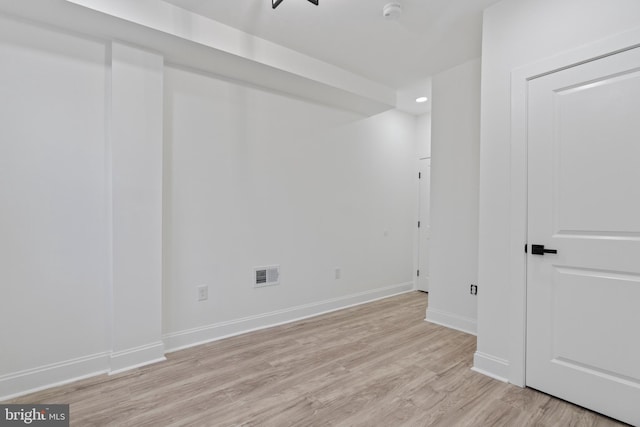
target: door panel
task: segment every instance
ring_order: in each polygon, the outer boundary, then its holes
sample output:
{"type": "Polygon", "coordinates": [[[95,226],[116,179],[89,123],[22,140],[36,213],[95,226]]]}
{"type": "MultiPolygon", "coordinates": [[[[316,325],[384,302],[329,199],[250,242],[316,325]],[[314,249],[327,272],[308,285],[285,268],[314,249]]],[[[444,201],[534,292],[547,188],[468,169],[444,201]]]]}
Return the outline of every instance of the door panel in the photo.
{"type": "Polygon", "coordinates": [[[612,232],[640,232],[640,204],[636,202],[640,194],[640,185],[636,185],[640,156],[640,127],[632,124],[640,118],[634,108],[620,108],[619,99],[640,99],[640,71],[632,69],[619,75],[607,76],[575,86],[555,90],[554,99],[557,128],[555,138],[557,154],[556,173],[558,179],[556,228],[558,232],[595,231],[606,234],[612,232]],[[587,145],[587,141],[597,141],[587,145]]]}
{"type": "Polygon", "coordinates": [[[640,334],[636,329],[640,322],[640,49],[633,49],[538,78],[528,82],[528,242],[558,250],[557,254],[534,255],[529,251],[527,266],[527,325],[526,380],[527,385],[635,425],[640,425],[640,334]]]}
{"type": "Polygon", "coordinates": [[[640,276],[620,274],[610,272],[575,268],[555,267],[554,271],[552,295],[553,307],[552,315],[553,347],[552,352],[557,360],[623,379],[640,378],[640,365],[632,353],[627,351],[625,340],[620,340],[618,336],[633,337],[637,336],[637,326],[634,322],[634,316],[640,296],[640,276]],[[615,324],[618,330],[614,335],[608,328],[615,324]]]}

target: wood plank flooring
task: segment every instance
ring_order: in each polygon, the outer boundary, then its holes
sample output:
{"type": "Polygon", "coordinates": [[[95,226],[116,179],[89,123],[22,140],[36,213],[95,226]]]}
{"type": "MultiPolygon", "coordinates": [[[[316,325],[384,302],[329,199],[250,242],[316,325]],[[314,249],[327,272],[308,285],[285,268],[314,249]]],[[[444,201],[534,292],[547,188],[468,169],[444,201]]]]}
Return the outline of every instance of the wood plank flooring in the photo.
{"type": "Polygon", "coordinates": [[[470,370],[476,343],[475,337],[423,321],[427,302],[427,294],[413,292],[286,325],[231,338],[169,354],[167,361],[113,376],[100,376],[18,398],[7,403],[70,403],[71,426],[422,426],[614,426],[623,424],[533,390],[507,385],[470,370]]]}

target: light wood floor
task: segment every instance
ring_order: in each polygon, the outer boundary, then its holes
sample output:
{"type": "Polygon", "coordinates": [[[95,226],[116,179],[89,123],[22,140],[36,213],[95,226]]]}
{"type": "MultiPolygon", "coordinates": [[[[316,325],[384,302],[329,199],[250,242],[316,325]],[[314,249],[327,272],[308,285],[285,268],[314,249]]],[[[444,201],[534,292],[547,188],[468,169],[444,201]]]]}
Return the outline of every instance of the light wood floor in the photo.
{"type": "Polygon", "coordinates": [[[424,322],[427,294],[413,292],[303,321],[231,338],[168,355],[168,361],[114,376],[101,376],[19,398],[9,403],[71,403],[71,426],[384,426],[613,426],[622,424],[538,392],[504,384],[470,370],[476,343],[475,337],[424,322]]]}

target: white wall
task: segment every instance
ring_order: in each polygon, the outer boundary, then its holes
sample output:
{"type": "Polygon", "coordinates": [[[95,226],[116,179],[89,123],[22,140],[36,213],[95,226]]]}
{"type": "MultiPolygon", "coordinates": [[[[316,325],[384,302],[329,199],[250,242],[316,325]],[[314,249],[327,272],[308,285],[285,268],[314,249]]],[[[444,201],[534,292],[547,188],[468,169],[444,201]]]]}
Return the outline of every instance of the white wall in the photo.
{"type": "Polygon", "coordinates": [[[163,121],[163,56],[118,43],[112,43],[111,48],[110,110],[109,121],[110,130],[108,136],[111,160],[112,257],[113,266],[112,289],[112,331],[110,367],[112,372],[164,358],[164,348],[161,340],[162,308],[162,265],[163,121]]]}
{"type": "Polygon", "coordinates": [[[40,385],[37,378],[40,368],[56,364],[57,368],[49,371],[48,382],[67,380],[66,362],[75,364],[74,376],[92,373],[104,367],[108,345],[106,299],[108,292],[107,213],[105,141],[106,46],[101,43],[0,18],[0,344],[0,396],[40,385]]]}
{"type": "Polygon", "coordinates": [[[413,259],[416,204],[416,118],[394,110],[370,118],[175,67],[165,68],[163,56],[121,43],[104,43],[88,38],[0,17],[0,281],[2,288],[0,305],[0,399],[97,373],[118,371],[162,359],[165,345],[172,349],[413,289],[413,259]],[[281,286],[257,289],[251,287],[252,266],[281,264],[281,286]],[[209,284],[209,301],[197,302],[196,285],[209,284]],[[335,279],[335,268],[341,268],[341,278],[335,279]]]}
{"type": "Polygon", "coordinates": [[[413,241],[415,210],[415,117],[394,110],[368,118],[172,67],[165,71],[165,223],[164,332],[168,348],[178,348],[233,333],[310,314],[413,287],[413,241]],[[281,285],[256,289],[252,287],[252,267],[280,264],[281,285]],[[196,286],[209,285],[209,301],[198,302],[196,286]],[[341,268],[341,279],[335,280],[335,268],[341,268]]]}
{"type": "Polygon", "coordinates": [[[640,27],[640,1],[629,0],[505,0],[486,10],[484,17],[482,70],[482,129],[480,163],[480,214],[478,322],[478,350],[475,360],[475,367],[500,378],[510,378],[509,321],[509,298],[510,286],[508,275],[510,228],[509,222],[510,102],[511,72],[515,69],[629,29],[640,27]]]}
{"type": "Polygon", "coordinates": [[[418,159],[431,157],[431,113],[426,113],[421,115],[417,116],[416,121],[416,156],[418,159]]]}
{"type": "Polygon", "coordinates": [[[476,331],[476,297],[469,294],[469,286],[477,282],[478,208],[478,189],[480,125],[480,59],[459,65],[433,77],[432,139],[431,144],[431,212],[430,293],[427,320],[473,333],[476,331]]]}

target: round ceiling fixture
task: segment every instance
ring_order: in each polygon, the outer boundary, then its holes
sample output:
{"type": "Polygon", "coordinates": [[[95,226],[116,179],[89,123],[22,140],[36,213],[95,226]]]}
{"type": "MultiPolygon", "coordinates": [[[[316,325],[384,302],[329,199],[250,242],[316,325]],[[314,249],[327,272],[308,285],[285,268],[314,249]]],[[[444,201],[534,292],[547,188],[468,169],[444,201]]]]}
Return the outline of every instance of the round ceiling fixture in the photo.
{"type": "Polygon", "coordinates": [[[400,3],[396,2],[392,2],[387,4],[383,7],[383,15],[386,19],[393,20],[398,19],[399,17],[402,13],[402,8],[400,3]]]}
{"type": "Polygon", "coordinates": [[[416,102],[419,103],[423,103],[428,101],[428,98],[426,96],[423,96],[416,98],[416,102]]]}

